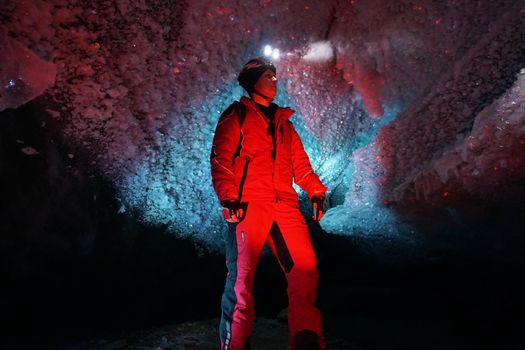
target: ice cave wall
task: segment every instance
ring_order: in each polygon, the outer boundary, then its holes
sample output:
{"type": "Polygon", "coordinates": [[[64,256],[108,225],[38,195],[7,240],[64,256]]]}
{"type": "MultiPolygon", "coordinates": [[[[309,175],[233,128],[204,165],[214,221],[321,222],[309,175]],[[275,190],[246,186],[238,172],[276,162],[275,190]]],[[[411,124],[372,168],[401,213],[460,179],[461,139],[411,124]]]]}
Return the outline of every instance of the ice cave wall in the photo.
{"type": "MultiPolygon", "coordinates": [[[[376,197],[376,201],[386,202],[397,201],[414,201],[431,202],[448,197],[469,195],[480,198],[494,195],[497,184],[514,181],[521,175],[523,132],[523,101],[522,81],[525,47],[525,26],[522,6],[509,11],[491,26],[490,30],[459,60],[450,65],[431,87],[431,91],[419,101],[402,111],[396,120],[380,130],[373,143],[354,153],[356,182],[361,185],[367,181],[381,190],[383,194],[376,197]],[[360,181],[360,174],[366,175],[360,181]]],[[[350,193],[357,195],[359,191],[350,193]]]]}
{"type": "MultiPolygon", "coordinates": [[[[190,235],[212,247],[220,244],[216,237],[223,228],[210,182],[208,155],[215,124],[222,110],[243,93],[236,83],[236,73],[247,59],[260,54],[265,43],[280,48],[282,55],[278,63],[281,94],[277,102],[289,105],[298,111],[293,120],[321,177],[331,188],[332,203],[347,209],[356,203],[360,206],[381,205],[384,201],[429,198],[443,193],[443,186],[425,186],[439,177],[443,164],[434,172],[432,158],[455,159],[447,153],[459,133],[466,141],[477,114],[511,86],[519,69],[523,38],[523,1],[388,1],[280,1],[262,0],[246,4],[235,1],[99,1],[55,0],[22,2],[7,0],[0,10],[2,42],[15,42],[48,63],[47,73],[56,67],[56,82],[39,80],[48,88],[42,102],[50,117],[72,143],[91,155],[93,167],[102,172],[119,187],[122,204],[121,210],[138,209],[146,222],[165,225],[182,235],[190,235]],[[488,73],[477,65],[476,56],[494,72],[493,77],[477,77],[488,73]],[[454,95],[460,106],[450,105],[454,95]],[[469,99],[462,100],[466,89],[469,99]]],[[[35,76],[5,69],[1,72],[3,97],[14,89],[8,82],[16,77],[28,80],[35,76]]],[[[502,99],[521,94],[516,88],[502,99]]],[[[452,168],[458,165],[452,161],[440,160],[452,168]]],[[[330,230],[332,222],[328,216],[325,228],[330,230]]],[[[362,211],[362,219],[375,215],[362,211]]]]}
{"type": "Polygon", "coordinates": [[[512,183],[523,179],[523,166],[525,162],[525,113],[523,76],[525,65],[525,12],[521,6],[503,16],[468,54],[455,64],[452,70],[443,76],[423,102],[405,113],[385,129],[385,138],[391,146],[389,152],[396,167],[389,176],[392,198],[398,201],[417,200],[432,202],[443,200],[470,198],[488,200],[499,200],[519,196],[521,187],[512,187],[512,183]]]}

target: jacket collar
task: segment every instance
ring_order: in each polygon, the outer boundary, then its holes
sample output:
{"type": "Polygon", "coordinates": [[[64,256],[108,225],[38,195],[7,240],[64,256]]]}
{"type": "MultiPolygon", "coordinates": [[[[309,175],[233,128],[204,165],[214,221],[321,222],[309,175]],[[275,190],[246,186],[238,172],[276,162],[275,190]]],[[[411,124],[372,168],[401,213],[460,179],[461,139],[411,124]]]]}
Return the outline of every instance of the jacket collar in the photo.
{"type": "MultiPolygon", "coordinates": [[[[294,110],[288,107],[281,107],[277,106],[276,115],[275,114],[276,121],[276,125],[289,119],[295,112],[294,110]]],[[[240,102],[246,106],[255,110],[256,114],[262,117],[267,124],[268,120],[259,109],[256,105],[254,101],[245,96],[241,96],[240,102]]]]}

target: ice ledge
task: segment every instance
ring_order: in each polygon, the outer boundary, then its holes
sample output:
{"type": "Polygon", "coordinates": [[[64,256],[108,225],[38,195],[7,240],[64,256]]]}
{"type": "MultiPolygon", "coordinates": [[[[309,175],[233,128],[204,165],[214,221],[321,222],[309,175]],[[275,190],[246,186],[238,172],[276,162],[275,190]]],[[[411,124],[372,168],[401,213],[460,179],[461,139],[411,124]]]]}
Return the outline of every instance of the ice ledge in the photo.
{"type": "Polygon", "coordinates": [[[16,108],[30,101],[44,92],[44,91],[55,83],[56,71],[56,65],[41,59],[30,50],[16,40],[9,37],[0,31],[0,72],[0,112],[8,108],[16,108]]]}

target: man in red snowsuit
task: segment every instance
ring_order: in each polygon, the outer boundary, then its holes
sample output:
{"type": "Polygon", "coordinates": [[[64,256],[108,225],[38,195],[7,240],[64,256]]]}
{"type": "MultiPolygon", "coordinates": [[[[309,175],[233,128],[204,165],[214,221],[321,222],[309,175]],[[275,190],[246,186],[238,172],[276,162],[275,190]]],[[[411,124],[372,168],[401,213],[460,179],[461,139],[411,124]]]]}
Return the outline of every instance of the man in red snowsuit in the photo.
{"type": "Polygon", "coordinates": [[[255,269],[263,247],[266,242],[277,258],[286,276],[288,284],[288,317],[291,350],[325,349],[325,341],[322,333],[321,316],[315,304],[318,275],[316,268],[316,258],[312,247],[306,222],[299,209],[297,194],[292,186],[293,181],[304,190],[312,201],[314,210],[314,220],[319,220],[323,216],[326,188],[315,174],[299,137],[289,119],[294,112],[291,108],[281,108],[272,102],[277,92],[276,69],[272,63],[261,58],[251,60],[245,65],[238,78],[240,84],[250,94],[250,98],[243,97],[224,111],[217,124],[211,155],[211,169],[213,186],[223,208],[223,216],[227,221],[235,223],[235,232],[230,232],[227,239],[226,254],[228,273],[222,300],[222,311],[220,327],[221,349],[226,350],[249,350],[254,316],[252,291],[255,269]]]}

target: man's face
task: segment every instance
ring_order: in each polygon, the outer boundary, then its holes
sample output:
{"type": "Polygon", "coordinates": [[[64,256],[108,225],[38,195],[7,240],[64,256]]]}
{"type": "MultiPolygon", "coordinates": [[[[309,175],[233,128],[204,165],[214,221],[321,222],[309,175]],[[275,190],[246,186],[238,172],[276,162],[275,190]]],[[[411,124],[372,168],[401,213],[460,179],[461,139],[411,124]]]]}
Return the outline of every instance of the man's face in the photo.
{"type": "Polygon", "coordinates": [[[267,69],[259,78],[255,84],[254,83],[254,88],[259,92],[272,99],[276,96],[277,90],[277,80],[276,75],[271,69],[267,69]]]}

